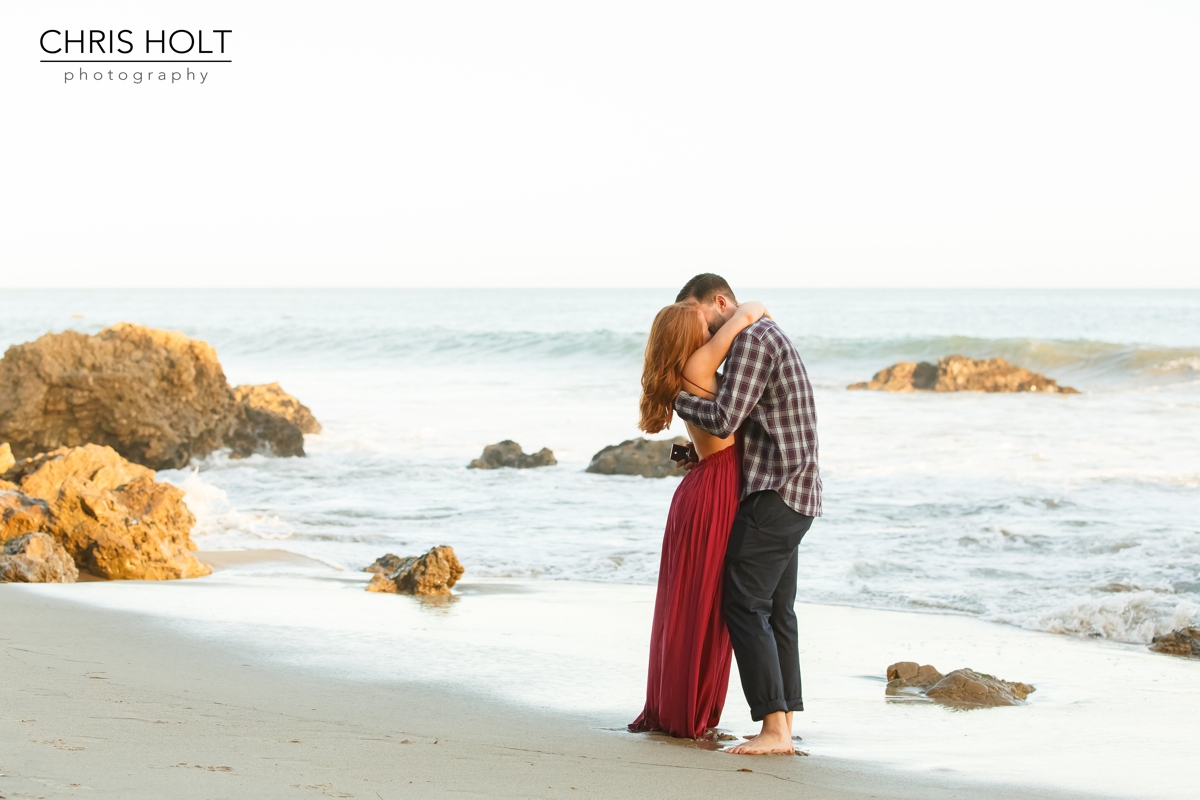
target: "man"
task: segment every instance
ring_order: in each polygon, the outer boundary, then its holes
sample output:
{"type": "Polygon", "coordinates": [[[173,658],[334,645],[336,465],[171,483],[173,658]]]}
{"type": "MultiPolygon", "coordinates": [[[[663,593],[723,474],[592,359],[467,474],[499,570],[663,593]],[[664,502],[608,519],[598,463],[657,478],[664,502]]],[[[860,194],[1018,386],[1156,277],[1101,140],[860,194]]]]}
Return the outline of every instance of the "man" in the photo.
{"type": "MultiPolygon", "coordinates": [[[[727,749],[736,754],[792,753],[792,713],[803,709],[795,611],[798,545],[821,510],[822,485],[819,474],[815,408],[812,390],[802,361],[789,339],[770,318],[764,317],[740,333],[731,347],[717,397],[709,401],[681,391],[674,403],[679,416],[720,438],[740,430],[742,483],[740,507],[733,523],[726,554],[723,610],[752,718],[763,722],[761,732],[745,744],[727,749]]],[[[713,332],[732,316],[738,304],[726,281],[716,274],[699,274],[685,285],[676,301],[697,303],[713,332]]]]}

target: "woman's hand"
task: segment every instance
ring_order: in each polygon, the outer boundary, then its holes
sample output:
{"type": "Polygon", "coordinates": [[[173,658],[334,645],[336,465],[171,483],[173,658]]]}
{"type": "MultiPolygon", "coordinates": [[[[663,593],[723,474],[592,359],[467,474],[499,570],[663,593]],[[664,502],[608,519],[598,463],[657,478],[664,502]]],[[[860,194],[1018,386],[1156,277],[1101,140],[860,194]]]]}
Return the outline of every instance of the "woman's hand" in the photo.
{"type": "Polygon", "coordinates": [[[742,316],[748,321],[748,324],[752,324],[764,316],[771,317],[767,311],[765,304],[759,301],[748,301],[737,306],[737,315],[742,316]]]}

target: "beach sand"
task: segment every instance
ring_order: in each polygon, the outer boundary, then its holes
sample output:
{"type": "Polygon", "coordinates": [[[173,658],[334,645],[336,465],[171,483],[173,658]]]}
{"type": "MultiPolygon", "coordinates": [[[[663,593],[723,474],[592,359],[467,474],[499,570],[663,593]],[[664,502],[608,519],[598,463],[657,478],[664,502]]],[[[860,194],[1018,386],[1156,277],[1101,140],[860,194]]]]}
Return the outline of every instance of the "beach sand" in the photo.
{"type": "MultiPolygon", "coordinates": [[[[368,575],[342,572],[280,551],[273,553],[204,555],[218,570],[210,578],[159,583],[101,582],[71,585],[0,585],[0,797],[21,797],[471,797],[672,797],[917,798],[1190,797],[1182,769],[1195,745],[1193,723],[1200,706],[1194,664],[1119,646],[1026,632],[966,618],[800,605],[808,711],[797,716],[798,745],[809,756],[739,757],[668,739],[627,733],[622,727],[640,711],[653,587],[546,581],[466,581],[457,597],[434,602],[363,592],[368,575]],[[883,668],[901,658],[932,663],[944,671],[965,665],[1039,686],[1029,706],[965,712],[884,700],[883,668]]],[[[740,735],[753,731],[734,673],[722,728],[740,735]]]]}

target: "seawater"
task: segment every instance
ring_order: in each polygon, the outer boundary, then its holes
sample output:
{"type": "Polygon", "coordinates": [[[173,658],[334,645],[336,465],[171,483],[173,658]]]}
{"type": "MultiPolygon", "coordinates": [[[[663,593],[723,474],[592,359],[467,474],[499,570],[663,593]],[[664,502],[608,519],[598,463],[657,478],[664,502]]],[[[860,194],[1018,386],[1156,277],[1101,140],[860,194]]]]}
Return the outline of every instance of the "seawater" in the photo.
{"type": "MultiPolygon", "coordinates": [[[[806,601],[970,615],[1038,630],[1135,642],[1200,619],[1200,291],[817,290],[740,289],[742,298],[764,300],[805,359],[816,392],[826,512],[801,545],[800,597],[806,601]],[[1008,359],[1082,390],[1082,396],[890,394],[844,390],[897,360],[932,360],[951,353],[1008,359]]],[[[277,381],[311,407],[325,430],[306,439],[307,459],[213,457],[159,476],[183,487],[198,521],[194,536],[202,549],[283,548],[352,570],[387,552],[414,553],[436,544],[452,544],[471,573],[481,576],[652,583],[656,577],[663,522],[677,481],[592,475],[583,471],[596,450],[634,436],[642,352],[653,313],[674,298],[674,290],[173,290],[169,291],[7,291],[0,346],[68,328],[93,333],[120,320],[179,330],[213,344],[232,384],[277,381]],[[486,443],[513,438],[528,451],[550,446],[560,464],[537,470],[467,470],[486,443]]]]}

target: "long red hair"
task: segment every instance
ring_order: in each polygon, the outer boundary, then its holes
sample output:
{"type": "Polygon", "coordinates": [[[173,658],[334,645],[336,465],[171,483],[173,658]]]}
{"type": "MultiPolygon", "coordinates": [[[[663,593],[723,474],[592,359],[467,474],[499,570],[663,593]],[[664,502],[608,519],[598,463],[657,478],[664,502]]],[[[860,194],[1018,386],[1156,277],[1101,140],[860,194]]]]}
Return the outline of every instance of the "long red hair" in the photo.
{"type": "Polygon", "coordinates": [[[683,368],[689,357],[704,344],[705,325],[696,305],[689,303],[677,303],[665,307],[657,314],[651,327],[646,348],[642,384],[639,428],[648,433],[657,433],[669,427],[672,418],[674,399],[683,386],[683,368]]]}

